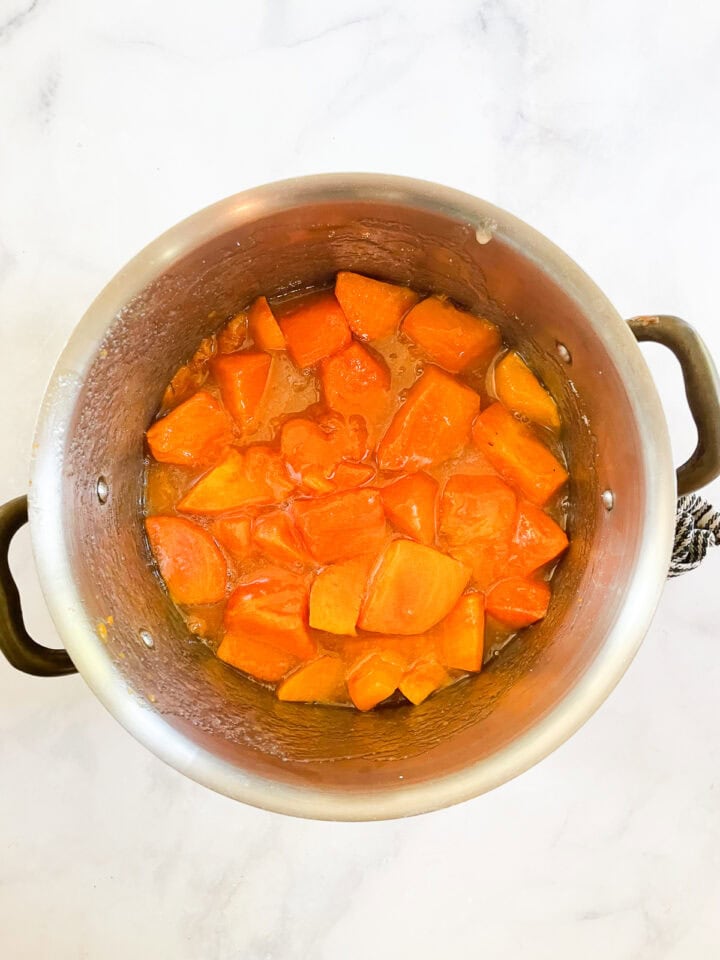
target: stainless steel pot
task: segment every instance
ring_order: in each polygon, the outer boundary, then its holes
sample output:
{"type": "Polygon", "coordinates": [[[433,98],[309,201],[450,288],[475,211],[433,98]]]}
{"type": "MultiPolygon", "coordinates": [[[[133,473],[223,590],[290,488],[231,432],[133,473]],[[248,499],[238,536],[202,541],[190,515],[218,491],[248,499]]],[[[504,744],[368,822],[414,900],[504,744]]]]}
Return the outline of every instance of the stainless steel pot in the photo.
{"type": "Polygon", "coordinates": [[[23,498],[5,506],[0,516],[0,644],[15,667],[46,675],[79,670],[93,691],[126,729],[167,763],[216,791],[266,809],[306,817],[353,820],[405,816],[455,803],[497,786],[540,760],[573,733],[603,701],[625,670],[646,633],[666,576],[673,538],[676,484],[666,424],[657,393],[634,337],[656,339],[676,351],[699,433],[698,449],[678,473],[681,493],[694,489],[720,473],[720,410],[716,374],[697,334],[676,318],[640,318],[629,327],[590,279],[566,255],[525,224],[482,200],[433,184],[388,176],[351,174],[302,178],[260,187],[222,201],[177,225],[145,249],[112,280],[81,321],[57,364],[40,412],[28,507],[35,558],[46,600],[68,654],[38,646],[26,635],[6,561],[9,539],[25,517],[23,498]],[[502,653],[477,677],[450,688],[417,708],[398,707],[367,713],[283,703],[221,662],[191,637],[154,573],[141,524],[143,435],[171,373],[223,319],[256,295],[326,284],[339,269],[351,269],[425,290],[443,290],[464,305],[499,318],[510,341],[520,343],[562,405],[572,477],[571,549],[558,572],[550,615],[502,653]]]}

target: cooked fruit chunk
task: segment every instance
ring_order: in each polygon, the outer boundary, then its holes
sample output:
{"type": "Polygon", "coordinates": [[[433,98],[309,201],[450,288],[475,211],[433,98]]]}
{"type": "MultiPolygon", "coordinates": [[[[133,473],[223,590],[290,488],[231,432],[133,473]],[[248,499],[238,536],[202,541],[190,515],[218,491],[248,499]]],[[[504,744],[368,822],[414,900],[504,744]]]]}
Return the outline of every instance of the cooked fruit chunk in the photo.
{"type": "Polygon", "coordinates": [[[395,540],[387,548],[371,581],[358,623],[361,628],[369,631],[405,635],[424,633],[446,616],[458,600],[470,578],[470,571],[459,562],[432,548],[407,540],[395,540]]]}
{"type": "Polygon", "coordinates": [[[282,456],[298,479],[314,493],[330,492],[335,487],[330,480],[342,460],[360,460],[367,452],[367,431],[363,419],[354,415],[346,419],[338,413],[331,413],[314,420],[303,417],[292,418],[283,424],[280,443],[282,456]]]}
{"type": "Polygon", "coordinates": [[[359,338],[365,340],[375,340],[387,337],[396,331],[403,316],[420,299],[415,292],[407,288],[372,279],[356,273],[341,271],[336,275],[335,294],[343,310],[352,331],[359,338]]]}
{"type": "Polygon", "coordinates": [[[265,297],[260,295],[253,302],[248,311],[248,329],[257,349],[265,351],[282,350],[286,348],[285,338],[265,297]]]}
{"type": "Polygon", "coordinates": [[[264,394],[270,372],[271,358],[267,353],[243,352],[223,355],[217,358],[211,363],[211,369],[219,387],[223,403],[234,419],[245,432],[258,427],[257,414],[264,394]]]}
{"type": "Polygon", "coordinates": [[[507,566],[511,549],[511,542],[516,523],[516,498],[514,492],[499,477],[492,475],[453,475],[447,482],[440,503],[440,536],[449,553],[469,567],[478,586],[483,589],[507,574],[507,566]]]}
{"type": "Polygon", "coordinates": [[[252,535],[254,543],[265,556],[280,563],[312,563],[293,521],[286,511],[278,509],[257,517],[254,522],[252,535]]]}
{"type": "Polygon", "coordinates": [[[494,372],[495,391],[498,398],[508,410],[527,416],[529,420],[553,429],[560,428],[560,419],[556,403],[517,353],[509,352],[496,364],[494,372]]]}
{"type": "Polygon", "coordinates": [[[294,488],[282,461],[274,451],[260,445],[248,449],[244,454],[232,447],[221,462],[197,482],[177,505],[178,510],[185,513],[214,514],[238,510],[247,506],[267,504],[284,499],[294,488]]]}
{"type": "Polygon", "coordinates": [[[448,668],[478,673],[482,668],[484,647],[485,609],[484,597],[480,592],[463,595],[451,612],[436,628],[441,651],[440,656],[441,660],[448,668]]]}
{"type": "Polygon", "coordinates": [[[525,497],[535,504],[541,506],[566,482],[568,475],[564,467],[543,443],[535,437],[529,428],[519,421],[499,403],[495,403],[480,414],[473,427],[473,437],[476,444],[502,476],[525,497]]]}
{"type": "Polygon", "coordinates": [[[456,373],[483,362],[488,362],[501,346],[501,335],[497,326],[484,318],[478,317],[455,307],[447,300],[436,297],[429,297],[415,306],[406,316],[402,326],[403,333],[419,346],[428,357],[450,372],[456,373]]]}
{"type": "Polygon", "coordinates": [[[243,560],[253,553],[252,533],[252,521],[246,517],[238,517],[215,520],[212,526],[212,532],[216,539],[227,551],[234,560],[243,560]]]}
{"type": "Polygon", "coordinates": [[[378,654],[400,665],[403,671],[408,671],[415,662],[430,661],[439,662],[439,649],[434,630],[421,635],[394,636],[371,634],[343,637],[339,653],[350,667],[371,654],[378,654]]]}
{"type": "Polygon", "coordinates": [[[353,668],[347,678],[347,688],[351,698],[356,707],[363,711],[369,710],[388,697],[396,690],[402,678],[402,666],[382,654],[371,654],[353,668]]]}
{"type": "Polygon", "coordinates": [[[412,666],[403,676],[399,686],[401,692],[413,705],[420,705],[432,692],[450,683],[450,678],[446,670],[438,663],[431,661],[420,661],[412,666]]]}
{"type": "Polygon", "coordinates": [[[363,489],[347,491],[312,500],[295,500],[292,506],[297,525],[312,556],[320,563],[331,563],[379,551],[385,539],[386,533],[385,517],[379,494],[376,490],[363,489]]]}
{"type": "Polygon", "coordinates": [[[344,663],[341,659],[332,655],[323,655],[317,659],[300,666],[278,687],[277,696],[282,701],[328,703],[341,703],[347,700],[344,663]]]}
{"type": "Polygon", "coordinates": [[[320,377],[323,394],[328,406],[346,416],[357,415],[363,416],[374,438],[389,413],[390,375],[386,365],[358,343],[353,343],[345,349],[321,363],[320,377]]]}
{"type": "Polygon", "coordinates": [[[438,488],[438,482],[423,471],[404,477],[381,489],[381,496],[386,515],[398,531],[427,545],[432,545],[435,539],[436,525],[436,504],[438,488]]]}
{"type": "Polygon", "coordinates": [[[210,534],[196,524],[184,518],[156,516],[146,518],[145,525],[151,548],[169,592],[174,601],[181,604],[204,604],[213,603],[223,599],[225,595],[227,572],[225,559],[210,534]]]}
{"type": "Polygon", "coordinates": [[[356,636],[356,625],[364,596],[373,559],[357,558],[328,566],[317,575],[310,589],[309,610],[310,627],[334,634],[356,636]]]}
{"type": "Polygon", "coordinates": [[[317,646],[308,633],[308,591],[304,578],[278,568],[267,568],[240,582],[230,597],[225,610],[224,625],[225,636],[249,636],[301,659],[307,659],[314,655],[317,646]]]}
{"type": "Polygon", "coordinates": [[[360,486],[374,478],[376,474],[375,468],[367,464],[346,461],[339,464],[332,475],[332,483],[335,489],[339,491],[354,488],[360,486]]]}
{"type": "Polygon", "coordinates": [[[525,500],[519,506],[516,521],[516,527],[513,539],[511,563],[513,572],[523,575],[528,575],[558,557],[568,547],[568,538],[560,526],[542,510],[525,500]]]}
{"type": "Polygon", "coordinates": [[[297,666],[300,661],[287,651],[258,640],[244,633],[226,633],[217,651],[217,656],[225,662],[260,680],[272,683],[279,681],[284,675],[297,666]]]}
{"type": "Polygon", "coordinates": [[[457,453],[469,440],[472,423],[480,408],[480,398],[476,393],[435,367],[429,366],[410,390],[404,403],[397,412],[378,447],[378,461],[381,469],[414,471],[442,462],[457,453]]]}
{"type": "Polygon", "coordinates": [[[351,333],[343,311],[332,293],[326,293],[306,302],[280,320],[280,328],[284,336],[290,356],[300,369],[304,369],[341,350],[351,342],[351,333]]]}
{"type": "Polygon", "coordinates": [[[193,466],[213,464],[221,455],[224,449],[232,439],[232,428],[230,420],[216,399],[205,391],[201,391],[176,407],[164,417],[153,424],[147,431],[147,440],[151,454],[157,461],[174,464],[193,466]]]}
{"type": "Polygon", "coordinates": [[[519,577],[511,577],[496,584],[486,596],[486,612],[507,626],[517,629],[524,627],[546,616],[552,591],[546,582],[527,579],[519,577]]]}

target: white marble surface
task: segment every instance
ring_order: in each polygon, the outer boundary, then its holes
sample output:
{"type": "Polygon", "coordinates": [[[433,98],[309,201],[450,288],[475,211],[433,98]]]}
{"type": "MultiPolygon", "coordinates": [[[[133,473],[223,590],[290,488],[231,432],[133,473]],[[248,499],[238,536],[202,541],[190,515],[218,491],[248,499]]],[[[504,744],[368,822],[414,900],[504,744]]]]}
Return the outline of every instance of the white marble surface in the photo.
{"type": "MultiPolygon", "coordinates": [[[[167,226],[206,203],[251,185],[298,173],[351,169],[395,172],[438,180],[486,197],[531,222],[576,257],[624,313],[671,311],[694,322],[719,357],[718,283],[720,14],[707,0],[580,3],[575,0],[402,0],[227,2],[0,0],[0,313],[4,366],[0,379],[1,501],[25,490],[33,420],[54,359],[88,302],[124,261],[167,226]]],[[[657,618],[634,665],[604,707],[570,742],[537,768],[492,794],[454,809],[404,822],[358,825],[300,822],[256,811],[212,794],[162,765],[121,730],[77,677],[51,681],[27,678],[0,663],[0,956],[13,960],[172,957],[176,960],[350,960],[399,956],[609,960],[682,960],[715,956],[720,948],[720,651],[718,644],[720,554],[699,572],[668,585],[657,618]]],[[[691,446],[689,422],[673,362],[653,348],[647,353],[660,379],[679,458],[691,446]]],[[[40,638],[54,640],[23,533],[13,553],[32,629],[40,638]]]]}

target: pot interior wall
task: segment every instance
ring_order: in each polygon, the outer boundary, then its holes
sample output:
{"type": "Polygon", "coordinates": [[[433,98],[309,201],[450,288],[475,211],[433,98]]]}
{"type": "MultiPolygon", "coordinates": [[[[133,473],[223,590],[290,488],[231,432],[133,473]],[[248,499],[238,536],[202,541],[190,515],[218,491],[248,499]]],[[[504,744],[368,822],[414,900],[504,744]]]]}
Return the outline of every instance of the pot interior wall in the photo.
{"type": "Polygon", "coordinates": [[[642,483],[628,484],[627,478],[640,468],[639,443],[625,390],[602,345],[568,293],[500,233],[487,243],[478,242],[474,228],[437,212],[411,211],[389,203],[328,203],[273,214],[250,225],[239,225],[174,264],[116,317],[86,379],[66,456],[65,506],[74,574],[91,618],[107,625],[106,649],[131,691],[197,744],[245,770],[284,782],[321,784],[329,789],[362,791],[424,781],[486,757],[530,728],[570,691],[601,646],[623,600],[624,573],[632,568],[638,547],[642,483]],[[158,406],[165,382],[205,336],[260,292],[274,294],[327,284],[339,268],[355,270],[427,291],[444,291],[469,309],[484,311],[501,323],[509,342],[520,343],[562,405],[572,476],[571,550],[556,574],[554,599],[547,620],[525,632],[477,677],[458,684],[416,708],[396,706],[364,715],[348,710],[278,703],[272,694],[222,663],[189,634],[154,573],[141,526],[143,433],[158,406]],[[598,492],[606,487],[624,491],[611,514],[603,510],[598,492]],[[109,501],[99,504],[95,484],[101,474],[109,481],[109,501]],[[556,342],[565,343],[573,356],[569,367],[558,358],[556,342]],[[151,649],[141,641],[142,629],[155,639],[151,649]]]}

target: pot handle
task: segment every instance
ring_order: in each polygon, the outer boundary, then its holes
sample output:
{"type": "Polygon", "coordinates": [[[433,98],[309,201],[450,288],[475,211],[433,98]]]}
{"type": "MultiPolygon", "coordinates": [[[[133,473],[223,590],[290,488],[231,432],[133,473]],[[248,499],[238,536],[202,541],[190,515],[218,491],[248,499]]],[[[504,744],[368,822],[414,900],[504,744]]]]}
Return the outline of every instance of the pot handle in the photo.
{"type": "Polygon", "coordinates": [[[26,673],[38,676],[60,676],[78,672],[65,650],[47,648],[35,642],[26,631],[23,620],[19,594],[10,569],[8,558],[10,545],[14,535],[28,520],[27,497],[21,496],[0,506],[0,649],[12,666],[26,673]]]}
{"type": "Polygon", "coordinates": [[[688,460],[677,469],[677,489],[680,496],[691,493],[709,483],[720,475],[720,381],[712,359],[702,339],[693,327],[678,317],[668,315],[636,316],[627,322],[638,341],[653,341],[661,344],[672,351],[680,363],[688,402],[698,435],[697,445],[688,460]]]}

